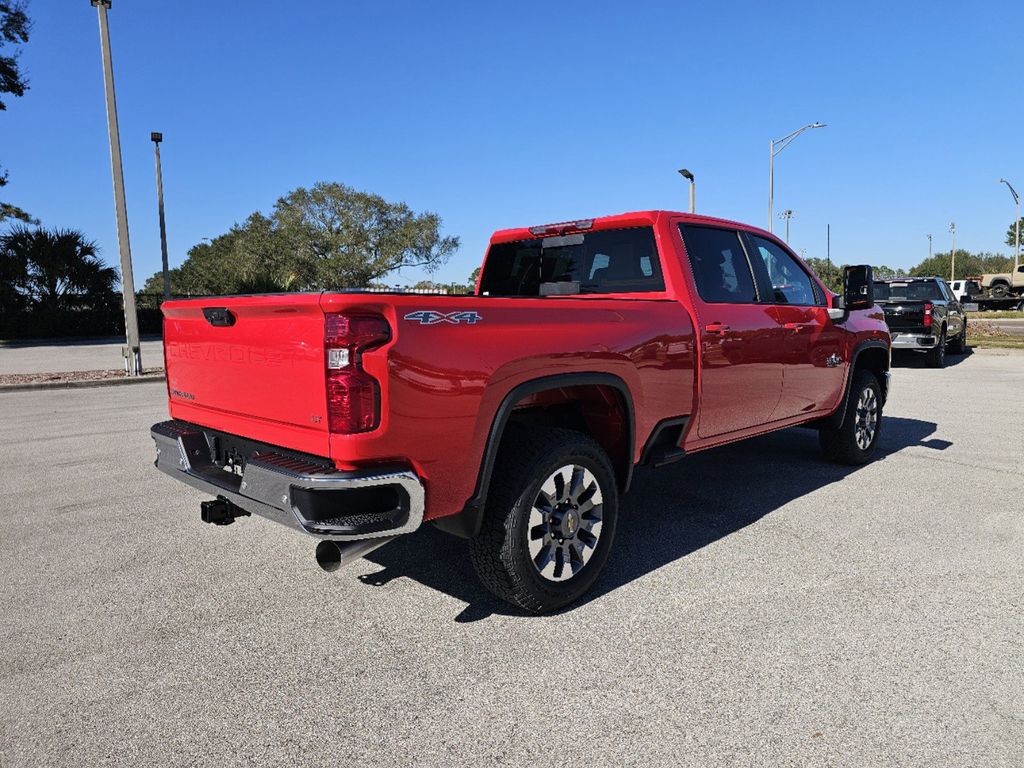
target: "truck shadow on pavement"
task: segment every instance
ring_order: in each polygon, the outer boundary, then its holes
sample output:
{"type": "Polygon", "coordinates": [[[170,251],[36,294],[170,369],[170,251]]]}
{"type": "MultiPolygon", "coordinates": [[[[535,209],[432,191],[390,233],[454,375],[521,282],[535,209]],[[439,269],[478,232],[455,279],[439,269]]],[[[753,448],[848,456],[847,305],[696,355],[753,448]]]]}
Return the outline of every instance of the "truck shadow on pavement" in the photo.
{"type": "MultiPolygon", "coordinates": [[[[915,369],[928,367],[925,354],[915,351],[899,350],[892,353],[892,368],[913,368],[915,369]]],[[[962,354],[947,352],[945,360],[945,367],[953,367],[964,362],[973,354],[972,350],[969,346],[962,354]]]]}
{"type": "MultiPolygon", "coordinates": [[[[796,428],[699,453],[660,470],[637,468],[632,489],[620,502],[619,524],[609,563],[590,592],[578,603],[564,610],[570,611],[751,524],[801,496],[832,484],[861,469],[828,463],[821,456],[815,431],[796,428]]],[[[407,577],[450,595],[468,604],[454,619],[458,622],[473,622],[495,614],[518,614],[516,610],[495,598],[480,586],[469,560],[467,542],[427,526],[414,536],[402,537],[369,555],[367,559],[383,567],[383,571],[359,577],[365,585],[381,586],[396,578],[407,577]]],[[[886,416],[876,461],[915,445],[939,451],[952,445],[947,440],[927,439],[937,429],[933,422],[886,416]]]]}

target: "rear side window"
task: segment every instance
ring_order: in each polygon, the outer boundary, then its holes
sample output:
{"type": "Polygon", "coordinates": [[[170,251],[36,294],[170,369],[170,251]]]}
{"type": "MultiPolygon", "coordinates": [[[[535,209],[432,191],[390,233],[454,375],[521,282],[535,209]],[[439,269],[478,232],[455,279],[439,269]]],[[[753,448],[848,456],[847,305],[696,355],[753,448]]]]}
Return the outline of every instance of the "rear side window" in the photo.
{"type": "Polygon", "coordinates": [[[574,293],[637,293],[663,291],[664,287],[653,231],[649,226],[623,229],[605,230],[495,244],[489,250],[481,281],[481,293],[494,296],[535,296],[553,294],[570,295],[574,293]]]}
{"type": "Polygon", "coordinates": [[[679,225],[682,234],[700,298],[709,303],[727,303],[754,304],[757,300],[752,274],[739,235],[737,231],[710,227],[679,225]]]}
{"type": "Polygon", "coordinates": [[[940,300],[944,298],[937,282],[933,280],[908,282],[875,282],[874,293],[876,300],[886,301],[891,300],[895,301],[900,300],[916,301],[931,300],[940,300]]]}
{"type": "Polygon", "coordinates": [[[770,303],[809,306],[817,304],[816,295],[810,277],[793,257],[775,243],[760,237],[752,236],[751,239],[765,267],[771,290],[770,303]]]}

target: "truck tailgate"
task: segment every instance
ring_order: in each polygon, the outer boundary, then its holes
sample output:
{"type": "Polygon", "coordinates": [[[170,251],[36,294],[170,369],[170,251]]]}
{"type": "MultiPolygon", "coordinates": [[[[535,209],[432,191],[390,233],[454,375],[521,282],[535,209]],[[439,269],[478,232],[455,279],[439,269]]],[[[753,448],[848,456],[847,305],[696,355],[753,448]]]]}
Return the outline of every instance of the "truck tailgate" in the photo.
{"type": "Polygon", "coordinates": [[[320,294],[288,294],[268,296],[218,297],[168,302],[163,305],[165,355],[171,416],[205,426],[305,452],[326,456],[330,452],[326,411],[324,344],[324,315],[319,304],[320,294]]]}
{"type": "Polygon", "coordinates": [[[884,313],[886,322],[891,332],[920,331],[924,329],[924,312],[925,302],[914,300],[894,300],[889,303],[880,303],[884,313]]]}

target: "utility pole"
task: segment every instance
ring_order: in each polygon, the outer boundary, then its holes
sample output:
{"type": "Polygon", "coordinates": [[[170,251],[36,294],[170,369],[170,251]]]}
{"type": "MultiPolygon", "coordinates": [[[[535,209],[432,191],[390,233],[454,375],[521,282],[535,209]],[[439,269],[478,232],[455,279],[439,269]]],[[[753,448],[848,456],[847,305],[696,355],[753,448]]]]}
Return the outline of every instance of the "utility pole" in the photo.
{"type": "Polygon", "coordinates": [[[929,261],[932,257],[933,251],[933,234],[927,234],[926,236],[928,240],[929,244],[929,248],[928,255],[929,261]]]}
{"type": "Polygon", "coordinates": [[[683,168],[678,171],[679,174],[689,181],[689,211],[691,214],[695,213],[695,179],[694,174],[687,169],[683,168]]]}
{"type": "Polygon", "coordinates": [[[784,219],[786,223],[785,238],[786,243],[789,244],[789,231],[790,219],[795,215],[793,210],[787,209],[779,214],[779,218],[784,219]]]}
{"type": "Polygon", "coordinates": [[[90,0],[92,6],[97,8],[100,32],[101,54],[104,73],[105,93],[114,193],[124,307],[127,346],[123,350],[126,372],[130,377],[142,374],[142,365],[129,237],[117,114],[107,15],[112,0],[90,0]]]}
{"type": "Polygon", "coordinates": [[[151,139],[154,143],[155,149],[156,176],[159,222],[161,244],[164,300],[170,300],[171,296],[165,221],[162,182],[162,172],[161,168],[160,143],[163,139],[162,132],[151,132],[151,139]]]}
{"type": "Polygon", "coordinates": [[[831,266],[830,249],[830,224],[827,224],[827,261],[830,267],[831,266]]]}
{"type": "Polygon", "coordinates": [[[950,271],[950,281],[952,282],[955,278],[956,239],[956,227],[955,222],[951,222],[949,226],[949,230],[952,236],[951,266],[950,271]]]}
{"type": "Polygon", "coordinates": [[[1020,204],[1020,197],[1011,184],[1006,180],[1001,178],[1000,182],[1006,184],[1010,191],[1014,199],[1016,208],[1015,225],[1015,238],[1014,267],[1013,276],[1011,276],[1011,285],[1015,278],[1020,260],[1020,221],[1021,217],[1020,204]]]}

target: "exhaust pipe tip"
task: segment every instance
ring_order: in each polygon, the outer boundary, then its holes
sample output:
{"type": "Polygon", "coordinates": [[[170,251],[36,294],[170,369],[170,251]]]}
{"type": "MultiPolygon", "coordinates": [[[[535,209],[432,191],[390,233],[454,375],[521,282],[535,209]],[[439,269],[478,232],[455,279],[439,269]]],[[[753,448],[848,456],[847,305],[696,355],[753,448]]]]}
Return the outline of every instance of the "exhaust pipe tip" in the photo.
{"type": "Polygon", "coordinates": [[[317,545],[315,552],[315,558],[318,565],[321,569],[327,572],[331,572],[339,570],[342,565],[342,552],[339,546],[334,541],[326,540],[322,540],[317,545]]]}

